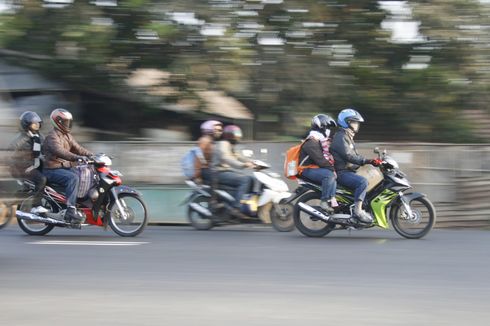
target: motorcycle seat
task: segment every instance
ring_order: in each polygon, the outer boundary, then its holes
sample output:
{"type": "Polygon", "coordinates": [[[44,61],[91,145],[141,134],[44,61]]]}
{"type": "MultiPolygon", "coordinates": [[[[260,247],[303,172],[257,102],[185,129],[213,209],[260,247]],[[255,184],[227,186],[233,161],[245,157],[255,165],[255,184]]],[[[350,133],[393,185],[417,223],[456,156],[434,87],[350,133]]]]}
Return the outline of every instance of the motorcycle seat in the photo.
{"type": "MultiPolygon", "coordinates": [[[[302,185],[308,186],[316,188],[321,188],[321,185],[312,180],[305,177],[306,176],[302,176],[297,179],[299,179],[299,183],[302,185]]],[[[337,184],[337,190],[352,191],[350,188],[343,186],[338,183],[337,184]]]]}

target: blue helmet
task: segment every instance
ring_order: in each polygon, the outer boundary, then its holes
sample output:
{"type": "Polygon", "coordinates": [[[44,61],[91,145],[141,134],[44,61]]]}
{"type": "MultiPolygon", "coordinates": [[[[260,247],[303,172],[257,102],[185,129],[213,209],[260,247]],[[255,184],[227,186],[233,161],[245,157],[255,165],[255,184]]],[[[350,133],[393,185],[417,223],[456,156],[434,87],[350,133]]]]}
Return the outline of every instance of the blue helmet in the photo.
{"type": "Polygon", "coordinates": [[[364,120],[360,113],[358,112],[354,109],[349,108],[341,111],[338,116],[338,123],[341,127],[345,128],[349,128],[349,122],[354,121],[360,122],[364,122],[364,120]]]}

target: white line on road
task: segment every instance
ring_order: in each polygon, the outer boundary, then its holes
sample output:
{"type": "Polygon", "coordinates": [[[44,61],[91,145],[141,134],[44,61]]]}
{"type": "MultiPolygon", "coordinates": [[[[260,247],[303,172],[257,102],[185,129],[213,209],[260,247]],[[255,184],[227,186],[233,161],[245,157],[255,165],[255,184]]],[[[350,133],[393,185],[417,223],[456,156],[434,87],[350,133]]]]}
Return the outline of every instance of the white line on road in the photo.
{"type": "Polygon", "coordinates": [[[99,241],[75,241],[47,240],[42,241],[28,242],[26,244],[45,245],[64,245],[87,246],[136,246],[146,244],[149,242],[133,242],[99,241]]]}

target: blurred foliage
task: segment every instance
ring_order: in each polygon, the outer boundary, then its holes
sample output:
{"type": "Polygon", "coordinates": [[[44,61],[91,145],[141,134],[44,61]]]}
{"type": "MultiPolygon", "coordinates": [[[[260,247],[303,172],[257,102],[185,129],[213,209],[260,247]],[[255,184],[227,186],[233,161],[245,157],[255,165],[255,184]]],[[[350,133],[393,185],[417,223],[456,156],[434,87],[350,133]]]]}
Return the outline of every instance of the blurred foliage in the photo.
{"type": "Polygon", "coordinates": [[[31,66],[62,79],[80,89],[87,89],[133,97],[139,95],[127,86],[126,80],[136,68],[156,68],[171,72],[174,76],[171,84],[179,90],[178,97],[195,99],[194,92],[206,89],[220,89],[238,98],[254,112],[258,121],[277,121],[270,133],[260,130],[256,131],[256,138],[299,136],[312,113],[325,112],[334,115],[342,108],[355,106],[365,115],[367,135],[373,139],[459,142],[476,140],[470,124],[461,119],[466,109],[487,110],[490,66],[489,45],[489,7],[476,0],[440,0],[399,2],[391,12],[382,2],[363,0],[210,0],[206,1],[190,0],[159,1],[141,0],[109,1],[78,1],[55,7],[48,5],[54,1],[17,0],[8,2],[14,7],[0,16],[0,48],[49,57],[41,61],[19,55],[17,63],[31,66]],[[408,41],[392,39],[390,30],[381,26],[388,22],[419,22],[419,37],[408,41]]]}

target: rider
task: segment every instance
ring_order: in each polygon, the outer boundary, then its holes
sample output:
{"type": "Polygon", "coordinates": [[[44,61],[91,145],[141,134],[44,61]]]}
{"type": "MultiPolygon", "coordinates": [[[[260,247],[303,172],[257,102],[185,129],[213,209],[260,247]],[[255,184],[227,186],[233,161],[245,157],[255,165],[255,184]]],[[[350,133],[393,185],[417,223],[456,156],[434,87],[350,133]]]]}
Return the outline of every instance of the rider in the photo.
{"type": "Polygon", "coordinates": [[[201,124],[200,128],[202,136],[198,140],[198,145],[202,152],[204,156],[205,162],[201,162],[201,177],[205,183],[211,184],[211,171],[210,171],[213,154],[216,143],[221,137],[223,130],[223,125],[220,121],[214,120],[208,120],[201,124]]]}
{"type": "Polygon", "coordinates": [[[35,214],[44,213],[48,211],[41,206],[42,192],[46,184],[46,178],[41,172],[42,167],[41,154],[41,146],[43,138],[39,131],[42,124],[42,120],[37,113],[30,111],[26,111],[19,117],[21,131],[9,146],[9,151],[13,152],[10,161],[10,173],[15,178],[22,179],[26,179],[34,183],[35,191],[31,212],[35,214]]]}
{"type": "Polygon", "coordinates": [[[44,169],[44,173],[47,178],[49,183],[54,183],[62,185],[65,189],[67,201],[67,209],[65,215],[65,220],[69,222],[83,222],[83,217],[76,209],[76,205],[79,182],[79,176],[74,170],[74,162],[81,160],[86,160],[88,156],[92,156],[92,153],[78,144],[71,134],[71,130],[73,121],[73,117],[70,112],[59,107],[51,112],[50,119],[53,125],[53,130],[51,130],[44,141],[43,147],[46,159],[46,163],[44,169]]]}
{"type": "Polygon", "coordinates": [[[223,136],[224,140],[219,141],[213,158],[213,166],[216,170],[215,177],[219,185],[220,184],[230,186],[237,189],[235,193],[234,211],[232,213],[241,218],[240,207],[240,199],[251,189],[253,182],[253,177],[243,174],[240,170],[254,167],[254,165],[251,161],[237,153],[235,147],[242,137],[242,132],[239,126],[233,125],[226,125],[223,130],[223,136]]]}
{"type": "Polygon", "coordinates": [[[301,148],[299,159],[302,166],[310,166],[302,170],[301,175],[322,186],[322,192],[320,206],[328,215],[334,213],[334,208],[337,204],[335,199],[336,185],[336,177],[334,167],[334,161],[332,156],[328,150],[330,143],[330,129],[337,126],[336,122],[329,116],[325,114],[319,114],[314,116],[311,122],[311,130],[301,148]]]}
{"type": "Polygon", "coordinates": [[[374,166],[379,166],[382,162],[378,159],[366,159],[358,153],[355,146],[354,137],[359,131],[360,125],[364,120],[360,113],[354,109],[350,108],[341,111],[338,116],[338,124],[341,128],[334,134],[332,145],[330,149],[335,160],[335,169],[338,175],[337,182],[342,185],[349,188],[354,189],[354,195],[355,199],[354,208],[354,215],[361,221],[365,223],[372,223],[373,219],[370,214],[363,210],[362,206],[367,192],[368,182],[366,178],[355,173],[359,166],[370,164],[374,166]]]}

